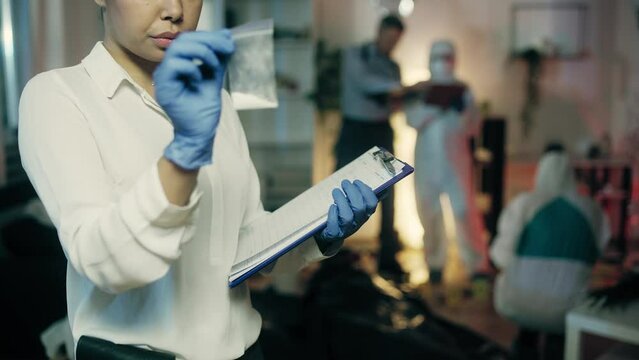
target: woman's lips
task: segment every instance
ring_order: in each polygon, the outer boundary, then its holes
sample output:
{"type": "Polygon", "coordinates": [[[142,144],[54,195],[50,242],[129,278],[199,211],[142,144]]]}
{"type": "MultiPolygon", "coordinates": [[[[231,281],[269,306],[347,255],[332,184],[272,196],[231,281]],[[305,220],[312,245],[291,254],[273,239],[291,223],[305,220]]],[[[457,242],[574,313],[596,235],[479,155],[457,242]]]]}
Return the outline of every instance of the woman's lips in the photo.
{"type": "Polygon", "coordinates": [[[161,37],[153,37],[152,40],[155,44],[157,46],[161,48],[167,48],[170,46],[174,39],[161,37]]]}
{"type": "Polygon", "coordinates": [[[172,41],[180,34],[177,32],[164,32],[162,33],[151,37],[153,41],[156,45],[157,46],[161,48],[167,48],[171,45],[172,41]]]}

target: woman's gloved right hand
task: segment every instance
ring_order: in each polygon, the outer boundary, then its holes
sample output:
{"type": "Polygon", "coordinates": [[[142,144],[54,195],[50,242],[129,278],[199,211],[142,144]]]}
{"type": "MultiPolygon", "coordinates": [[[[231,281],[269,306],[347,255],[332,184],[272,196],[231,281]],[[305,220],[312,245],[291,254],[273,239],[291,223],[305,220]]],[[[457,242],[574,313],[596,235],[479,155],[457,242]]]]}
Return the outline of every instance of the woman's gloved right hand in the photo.
{"type": "Polygon", "coordinates": [[[370,217],[375,211],[379,201],[373,190],[367,185],[358,179],[353,182],[344,179],[341,184],[342,189],[334,189],[332,193],[334,203],[329,207],[326,227],[319,234],[315,235],[315,239],[320,250],[323,254],[327,255],[336,253],[342,245],[345,239],[356,232],[370,217]]]}
{"type": "Polygon", "coordinates": [[[174,140],[165,148],[164,156],[183,169],[194,170],[212,162],[213,143],[222,110],[222,99],[221,95],[227,64],[236,47],[228,30],[212,32],[190,32],[181,34],[168,48],[162,61],[153,74],[156,100],[170,118],[174,128],[174,140]]]}

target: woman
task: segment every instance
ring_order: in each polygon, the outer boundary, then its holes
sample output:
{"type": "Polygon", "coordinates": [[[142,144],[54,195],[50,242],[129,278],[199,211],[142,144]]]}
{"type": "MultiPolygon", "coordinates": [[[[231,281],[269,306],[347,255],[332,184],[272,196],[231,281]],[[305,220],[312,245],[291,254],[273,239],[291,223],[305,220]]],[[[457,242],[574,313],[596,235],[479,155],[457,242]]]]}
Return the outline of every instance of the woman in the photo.
{"type": "MultiPolygon", "coordinates": [[[[104,15],[105,37],[79,65],[40,74],[28,83],[21,98],[19,140],[23,164],[56,227],[68,260],[67,293],[70,324],[76,343],[84,336],[132,346],[118,349],[133,350],[144,348],[186,359],[262,358],[256,344],[261,324],[260,315],[252,308],[246,284],[230,290],[226,282],[237,248],[240,228],[265,214],[260,201],[259,182],[249,155],[245,136],[228,94],[221,89],[227,62],[235,49],[229,31],[195,32],[203,0],[96,0],[104,15]]],[[[373,212],[378,201],[371,189],[359,181],[342,183],[344,192],[333,190],[334,203],[329,210],[328,225],[323,232],[280,259],[272,271],[293,271],[338,249],[344,238],[356,231],[373,212]]]]}

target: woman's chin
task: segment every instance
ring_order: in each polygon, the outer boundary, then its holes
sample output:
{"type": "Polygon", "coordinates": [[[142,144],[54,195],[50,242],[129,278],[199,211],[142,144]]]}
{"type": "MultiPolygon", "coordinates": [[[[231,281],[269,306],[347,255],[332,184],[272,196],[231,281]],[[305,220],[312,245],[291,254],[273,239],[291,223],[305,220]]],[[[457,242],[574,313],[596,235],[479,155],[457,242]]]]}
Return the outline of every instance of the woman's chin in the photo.
{"type": "Polygon", "coordinates": [[[149,47],[146,47],[142,53],[142,57],[146,60],[152,62],[157,62],[157,63],[161,62],[164,57],[164,56],[166,49],[159,48],[153,45],[149,47]]]}

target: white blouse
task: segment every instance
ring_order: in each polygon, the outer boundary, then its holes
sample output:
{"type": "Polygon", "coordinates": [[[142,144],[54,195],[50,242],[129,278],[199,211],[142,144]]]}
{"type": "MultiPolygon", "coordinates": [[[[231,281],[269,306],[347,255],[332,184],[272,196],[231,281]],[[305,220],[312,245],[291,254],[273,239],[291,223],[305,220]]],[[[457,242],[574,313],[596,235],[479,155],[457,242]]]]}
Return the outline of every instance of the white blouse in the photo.
{"type": "MultiPolygon", "coordinates": [[[[200,169],[197,187],[186,207],[173,206],[166,198],[159,179],[157,163],[174,134],[169,118],[151,96],[133,81],[99,42],[81,64],[40,74],[28,82],[20,102],[19,142],[23,165],[57,229],[68,260],[67,293],[70,324],[76,343],[82,334],[98,337],[122,344],[133,344],[170,352],[184,359],[235,359],[257,340],[262,320],[251,304],[248,288],[244,285],[229,289],[226,281],[236,253],[240,228],[265,213],[261,204],[259,180],[249,154],[246,138],[229,96],[224,92],[223,110],[214,145],[213,164],[200,169]]],[[[292,271],[323,257],[314,241],[308,241],[278,261],[273,272],[292,271]]]]}

